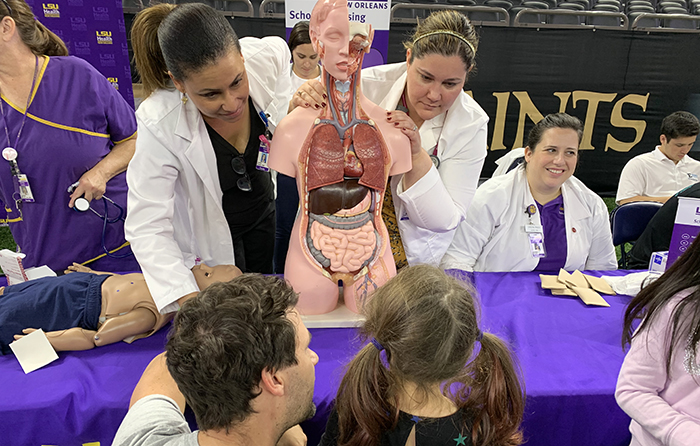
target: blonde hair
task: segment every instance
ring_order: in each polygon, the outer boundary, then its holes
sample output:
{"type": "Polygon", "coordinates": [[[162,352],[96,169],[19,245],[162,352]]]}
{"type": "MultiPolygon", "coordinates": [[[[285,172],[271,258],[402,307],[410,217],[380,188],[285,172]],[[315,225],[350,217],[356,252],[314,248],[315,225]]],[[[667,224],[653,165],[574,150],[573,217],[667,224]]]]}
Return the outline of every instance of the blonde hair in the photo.
{"type": "Polygon", "coordinates": [[[131,39],[136,67],[143,85],[144,97],[148,97],[152,92],[158,89],[170,89],[168,70],[158,40],[158,29],[160,24],[177,5],[162,3],[147,8],[138,13],[133,23],[131,31],[131,39]]]}
{"type": "Polygon", "coordinates": [[[414,58],[422,58],[430,54],[439,54],[445,56],[459,56],[463,63],[468,74],[474,67],[476,52],[478,48],[479,39],[473,26],[466,16],[454,10],[442,10],[434,12],[423,21],[418,24],[411,39],[403,44],[406,49],[411,51],[411,58],[408,62],[413,62],[414,58]]]}

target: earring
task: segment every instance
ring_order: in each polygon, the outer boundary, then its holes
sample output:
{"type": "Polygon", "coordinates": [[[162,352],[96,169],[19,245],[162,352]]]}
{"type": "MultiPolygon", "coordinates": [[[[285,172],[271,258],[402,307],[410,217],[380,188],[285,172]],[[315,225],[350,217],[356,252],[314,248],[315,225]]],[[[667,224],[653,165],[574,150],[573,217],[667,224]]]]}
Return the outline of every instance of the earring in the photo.
{"type": "Polygon", "coordinates": [[[187,103],[188,99],[187,95],[185,94],[187,93],[183,93],[183,95],[181,99],[181,100],[183,104],[183,105],[187,103]]]}

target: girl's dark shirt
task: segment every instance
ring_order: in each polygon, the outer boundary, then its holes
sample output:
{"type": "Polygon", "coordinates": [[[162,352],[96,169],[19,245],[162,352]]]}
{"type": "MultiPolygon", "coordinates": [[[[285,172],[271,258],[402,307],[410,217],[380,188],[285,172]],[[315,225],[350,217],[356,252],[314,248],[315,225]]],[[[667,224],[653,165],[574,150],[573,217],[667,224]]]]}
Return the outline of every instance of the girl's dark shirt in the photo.
{"type": "MultiPolygon", "coordinates": [[[[422,418],[400,411],[397,425],[395,429],[383,433],[379,442],[379,446],[405,446],[412,429],[416,426],[416,446],[472,446],[471,435],[471,422],[466,419],[463,411],[459,410],[453,414],[440,418],[422,418]]],[[[327,423],[326,430],[321,439],[320,446],[333,446],[338,445],[339,431],[337,410],[333,409],[327,423]]]]}
{"type": "Polygon", "coordinates": [[[248,192],[241,191],[237,185],[237,181],[244,176],[236,173],[231,166],[231,162],[234,156],[239,156],[238,150],[206,123],[206,127],[215,152],[219,181],[223,194],[222,206],[229,225],[232,230],[248,228],[274,209],[274,192],[271,173],[256,169],[260,141],[259,136],[265,133],[265,125],[255,109],[252,100],[249,96],[248,102],[251,125],[249,140],[243,155],[248,176],[252,185],[252,190],[248,192]]]}

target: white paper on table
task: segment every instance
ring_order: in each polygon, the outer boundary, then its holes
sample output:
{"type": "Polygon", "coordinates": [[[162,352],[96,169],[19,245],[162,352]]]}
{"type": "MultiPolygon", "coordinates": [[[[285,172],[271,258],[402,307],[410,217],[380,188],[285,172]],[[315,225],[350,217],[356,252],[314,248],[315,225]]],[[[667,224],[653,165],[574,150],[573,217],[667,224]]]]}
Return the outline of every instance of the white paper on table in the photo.
{"type": "Polygon", "coordinates": [[[19,253],[6,249],[2,249],[0,252],[0,267],[6,276],[8,285],[18,284],[28,280],[24,269],[22,265],[22,260],[26,255],[23,253],[19,253]]]}
{"type": "Polygon", "coordinates": [[[662,274],[653,272],[644,271],[642,272],[633,273],[623,276],[601,276],[613,289],[616,293],[625,295],[634,296],[641,290],[642,285],[646,285],[657,279],[662,274]]]}
{"type": "Polygon", "coordinates": [[[25,375],[52,362],[59,358],[50,343],[43,330],[39,329],[9,344],[9,346],[15,355],[25,373],[25,375]]]}
{"type": "Polygon", "coordinates": [[[57,277],[57,274],[46,265],[24,269],[28,280],[32,280],[45,277],[57,277]]]}

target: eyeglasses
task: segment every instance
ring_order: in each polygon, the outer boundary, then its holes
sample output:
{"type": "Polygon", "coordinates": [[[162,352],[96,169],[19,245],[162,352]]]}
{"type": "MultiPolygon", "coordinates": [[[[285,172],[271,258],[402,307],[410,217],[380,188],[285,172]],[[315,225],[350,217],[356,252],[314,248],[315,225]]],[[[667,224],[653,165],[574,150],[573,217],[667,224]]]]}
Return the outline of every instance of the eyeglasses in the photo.
{"type": "Polygon", "coordinates": [[[237,186],[240,190],[244,192],[248,192],[252,191],[252,184],[246,169],[245,161],[242,154],[238,156],[234,156],[231,161],[231,166],[234,172],[239,175],[244,175],[237,180],[237,186]]]}
{"type": "Polygon", "coordinates": [[[2,0],[3,5],[4,4],[8,11],[8,13],[7,15],[11,17],[13,13],[13,12],[7,1],[8,0],[2,0]]]}

